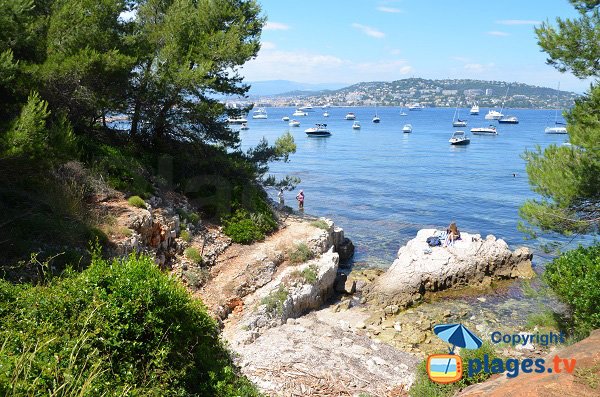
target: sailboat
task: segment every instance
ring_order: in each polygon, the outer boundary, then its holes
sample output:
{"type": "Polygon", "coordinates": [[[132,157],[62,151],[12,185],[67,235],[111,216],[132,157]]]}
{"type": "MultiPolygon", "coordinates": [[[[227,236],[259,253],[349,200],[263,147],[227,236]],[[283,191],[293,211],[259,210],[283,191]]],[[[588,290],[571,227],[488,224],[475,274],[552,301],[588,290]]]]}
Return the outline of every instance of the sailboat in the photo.
{"type": "Polygon", "coordinates": [[[378,123],[380,122],[380,118],[378,117],[377,110],[377,104],[376,107],[375,115],[372,120],[373,123],[378,123]]]}
{"type": "Polygon", "coordinates": [[[453,124],[452,122],[453,127],[463,127],[467,126],[467,124],[466,120],[461,120],[460,117],[459,105],[458,103],[453,117],[453,124]]]}
{"type": "Polygon", "coordinates": [[[556,98],[556,102],[555,117],[554,126],[549,126],[545,128],[545,133],[552,134],[567,134],[567,130],[565,124],[561,122],[558,121],[558,104],[559,106],[558,99],[558,93],[560,90],[560,82],[558,85],[556,98]]]}
{"type": "Polygon", "coordinates": [[[403,111],[405,110],[403,109],[405,108],[401,107],[400,114],[400,116],[407,116],[407,113],[403,111]]]}

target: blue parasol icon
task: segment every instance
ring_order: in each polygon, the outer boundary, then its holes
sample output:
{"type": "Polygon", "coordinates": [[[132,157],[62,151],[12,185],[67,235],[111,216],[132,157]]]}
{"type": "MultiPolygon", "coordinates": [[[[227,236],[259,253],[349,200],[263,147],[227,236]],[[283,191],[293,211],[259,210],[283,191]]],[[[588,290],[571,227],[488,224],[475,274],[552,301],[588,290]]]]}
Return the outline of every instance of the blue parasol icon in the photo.
{"type": "MultiPolygon", "coordinates": [[[[461,324],[443,324],[434,326],[433,331],[439,338],[453,345],[450,354],[454,354],[454,350],[456,346],[468,349],[478,349],[484,343],[477,336],[461,324]]],[[[446,367],[446,374],[450,363],[451,359],[450,358],[446,367]]]]}
{"type": "Polygon", "coordinates": [[[436,325],[433,330],[436,335],[441,339],[453,345],[450,354],[454,354],[454,348],[458,346],[462,348],[473,349],[478,349],[484,343],[476,335],[461,324],[444,324],[440,325],[436,325]]]}

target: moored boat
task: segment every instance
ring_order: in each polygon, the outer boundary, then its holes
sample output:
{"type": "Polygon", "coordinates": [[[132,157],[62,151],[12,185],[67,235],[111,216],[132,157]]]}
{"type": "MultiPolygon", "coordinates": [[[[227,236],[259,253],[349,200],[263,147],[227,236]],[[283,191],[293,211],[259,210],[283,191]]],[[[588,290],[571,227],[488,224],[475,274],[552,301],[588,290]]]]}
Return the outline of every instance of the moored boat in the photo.
{"type": "Polygon", "coordinates": [[[412,125],[410,124],[405,124],[402,129],[402,132],[405,133],[411,133],[412,131],[412,125]]]}
{"type": "Polygon", "coordinates": [[[475,103],[474,103],[470,110],[470,114],[473,115],[478,115],[479,113],[479,106],[475,103]]]}
{"type": "Polygon", "coordinates": [[[409,111],[419,111],[424,109],[424,107],[419,103],[416,103],[409,105],[408,108],[409,111]]]}
{"type": "Polygon", "coordinates": [[[248,123],[242,123],[240,127],[240,130],[248,130],[249,128],[247,124],[248,123]]]}
{"type": "Polygon", "coordinates": [[[451,138],[450,137],[449,143],[452,145],[466,145],[470,143],[470,138],[467,137],[464,131],[460,130],[459,131],[455,131],[451,138]]]}
{"type": "Polygon", "coordinates": [[[259,108],[253,112],[252,118],[255,119],[266,119],[268,118],[267,114],[266,109],[262,108],[259,108]]]}
{"type": "Polygon", "coordinates": [[[287,116],[284,116],[282,119],[282,121],[288,121],[291,119],[287,116]]]}
{"type": "Polygon", "coordinates": [[[361,125],[359,121],[355,120],[353,123],[352,128],[355,129],[361,129],[361,125]]]}
{"type": "Polygon", "coordinates": [[[309,114],[307,113],[306,112],[299,109],[296,109],[293,114],[293,116],[306,116],[309,114]]]}
{"type": "Polygon", "coordinates": [[[352,112],[348,112],[345,117],[346,120],[354,120],[356,119],[356,115],[352,112]]]}
{"type": "Polygon", "coordinates": [[[497,135],[497,131],[495,126],[491,125],[487,126],[489,127],[477,127],[473,128],[470,130],[472,134],[477,135],[497,135]]]}
{"type": "Polygon", "coordinates": [[[506,116],[504,116],[499,119],[498,118],[498,123],[507,124],[518,124],[519,122],[518,118],[516,116],[508,115],[506,116]]]}
{"type": "Polygon", "coordinates": [[[294,120],[291,120],[288,124],[289,126],[294,127],[298,127],[300,126],[300,122],[296,120],[292,119],[294,120]]]}
{"type": "Polygon", "coordinates": [[[248,120],[247,119],[243,117],[238,117],[240,118],[230,118],[226,121],[230,124],[242,124],[247,123],[248,120]]]}
{"type": "Polygon", "coordinates": [[[308,136],[330,136],[331,132],[327,129],[327,124],[323,124],[319,123],[314,127],[306,129],[305,132],[308,136]]]}
{"type": "Polygon", "coordinates": [[[497,120],[504,116],[501,112],[491,109],[490,109],[484,118],[487,120],[497,120]]]}

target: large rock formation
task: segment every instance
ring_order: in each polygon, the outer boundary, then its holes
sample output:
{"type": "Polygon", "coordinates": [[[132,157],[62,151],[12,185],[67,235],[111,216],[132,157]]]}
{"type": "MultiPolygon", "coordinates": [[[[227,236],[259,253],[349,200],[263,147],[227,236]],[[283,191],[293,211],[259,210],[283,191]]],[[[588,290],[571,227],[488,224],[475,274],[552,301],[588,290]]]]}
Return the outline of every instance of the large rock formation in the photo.
{"type": "Polygon", "coordinates": [[[587,338],[575,344],[551,353],[545,359],[547,368],[553,365],[553,360],[557,356],[563,359],[576,359],[575,370],[571,373],[566,372],[564,364],[560,364],[562,369],[560,373],[546,371],[542,373],[525,373],[521,371],[517,377],[509,378],[503,375],[480,384],[470,386],[458,395],[462,397],[502,397],[506,396],[541,397],[600,396],[600,330],[596,330],[587,338]]]}
{"type": "Polygon", "coordinates": [[[514,278],[519,277],[528,278],[532,276],[531,261],[532,255],[527,248],[519,248],[512,253],[506,242],[491,235],[484,239],[479,236],[461,232],[461,239],[456,241],[450,246],[428,247],[427,238],[436,234],[436,229],[423,229],[418,232],[416,237],[410,241],[398,251],[397,258],[389,269],[376,280],[367,290],[368,299],[386,305],[394,304],[403,307],[407,307],[421,299],[426,291],[438,291],[457,286],[475,285],[488,282],[493,278],[514,278]]]}

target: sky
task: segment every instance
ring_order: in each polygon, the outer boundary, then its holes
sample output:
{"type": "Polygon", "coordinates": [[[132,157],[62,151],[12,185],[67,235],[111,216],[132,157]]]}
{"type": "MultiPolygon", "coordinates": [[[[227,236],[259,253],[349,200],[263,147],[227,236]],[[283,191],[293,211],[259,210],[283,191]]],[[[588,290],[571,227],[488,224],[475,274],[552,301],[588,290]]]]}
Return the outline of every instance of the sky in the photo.
{"type": "Polygon", "coordinates": [[[366,81],[389,81],[413,77],[436,79],[455,78],[508,81],[555,88],[560,81],[560,89],[582,93],[589,87],[590,81],[580,80],[569,73],[560,73],[546,63],[547,56],[538,46],[534,28],[544,21],[554,22],[556,17],[572,18],[578,15],[567,0],[504,0],[500,1],[468,0],[307,0],[298,1],[259,0],[267,20],[261,38],[262,47],[257,57],[243,66],[241,73],[249,81],[277,80],[281,79],[307,83],[343,83],[350,84],[366,81]]]}

